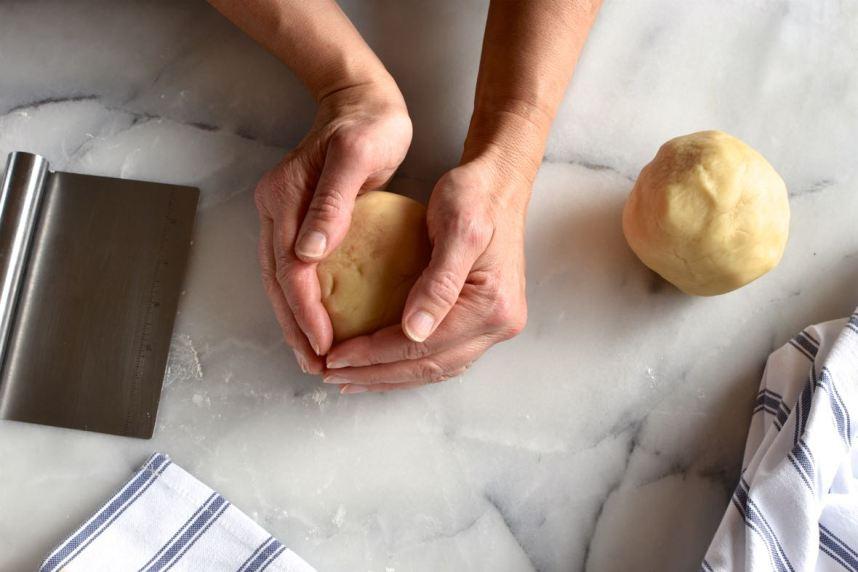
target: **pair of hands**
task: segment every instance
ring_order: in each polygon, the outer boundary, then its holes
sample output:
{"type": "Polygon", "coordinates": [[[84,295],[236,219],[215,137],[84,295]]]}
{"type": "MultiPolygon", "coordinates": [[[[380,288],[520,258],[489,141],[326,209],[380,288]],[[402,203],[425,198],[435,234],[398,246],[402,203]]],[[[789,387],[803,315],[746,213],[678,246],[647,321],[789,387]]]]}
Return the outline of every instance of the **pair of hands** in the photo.
{"type": "Polygon", "coordinates": [[[316,264],[332,252],[347,234],[356,197],[362,192],[383,188],[403,160],[411,142],[412,126],[400,92],[365,84],[338,91],[322,99],[314,125],[301,143],[259,181],[255,195],[261,223],[259,253],[264,285],[286,339],[304,372],[323,375],[325,382],[343,385],[343,393],[409,388],[457,376],[490,347],[521,332],[526,320],[523,237],[530,180],[506,169],[490,145],[441,177],[433,191],[427,209],[427,224],[432,247],[431,262],[410,292],[400,324],[332,346],[334,332],[322,302],[316,264]]]}

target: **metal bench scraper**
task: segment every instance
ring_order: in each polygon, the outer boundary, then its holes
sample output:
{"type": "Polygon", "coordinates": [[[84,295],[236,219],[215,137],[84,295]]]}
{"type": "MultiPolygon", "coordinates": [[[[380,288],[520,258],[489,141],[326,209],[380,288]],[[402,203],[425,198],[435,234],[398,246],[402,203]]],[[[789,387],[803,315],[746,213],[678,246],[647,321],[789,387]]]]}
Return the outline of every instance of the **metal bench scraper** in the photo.
{"type": "Polygon", "coordinates": [[[0,418],[143,438],[152,437],[177,306],[189,250],[199,192],[197,188],[51,171],[44,157],[18,152],[10,154],[0,196],[0,368],[0,418]]]}

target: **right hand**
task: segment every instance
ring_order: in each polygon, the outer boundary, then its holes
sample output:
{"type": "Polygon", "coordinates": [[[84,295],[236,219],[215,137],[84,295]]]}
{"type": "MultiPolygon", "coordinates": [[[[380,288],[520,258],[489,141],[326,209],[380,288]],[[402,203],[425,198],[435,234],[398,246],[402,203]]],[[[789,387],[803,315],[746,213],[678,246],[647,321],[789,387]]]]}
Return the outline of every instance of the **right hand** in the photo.
{"type": "Polygon", "coordinates": [[[355,200],[359,193],[384,187],[404,158],[411,142],[412,125],[400,92],[396,86],[381,88],[375,85],[361,85],[337,91],[321,100],[313,127],[295,149],[263,176],[256,188],[255,199],[260,216],[261,228],[259,251],[263,282],[286,341],[293,349],[303,371],[318,374],[324,370],[324,356],[332,345],[333,331],[329,317],[321,301],[321,291],[316,271],[317,264],[335,249],[347,233],[355,200]]]}

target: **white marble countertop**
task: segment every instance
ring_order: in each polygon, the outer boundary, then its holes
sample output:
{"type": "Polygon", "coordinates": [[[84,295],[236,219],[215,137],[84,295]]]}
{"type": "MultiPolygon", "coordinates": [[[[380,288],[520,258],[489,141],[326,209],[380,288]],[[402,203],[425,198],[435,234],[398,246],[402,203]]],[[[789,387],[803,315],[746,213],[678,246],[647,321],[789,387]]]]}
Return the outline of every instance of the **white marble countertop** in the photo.
{"type": "MultiPolygon", "coordinates": [[[[533,199],[527,237],[529,325],[523,335],[490,351],[466,376],[413,392],[344,396],[299,371],[284,346],[260,284],[255,256],[256,220],[250,190],[258,176],[301,136],[312,118],[312,104],[288,71],[201,2],[34,1],[0,3],[0,155],[18,149],[42,153],[59,169],[197,185],[203,199],[154,440],[144,441],[0,421],[0,571],[32,570],[51,547],[104,501],[154,449],[162,451],[229,498],[321,571],[502,570],[689,570],[695,568],[728,500],[737,473],[753,396],[766,355],[807,324],[845,315],[858,303],[858,5],[844,0],[698,0],[606,1],[555,127],[533,199]],[[784,260],[770,275],[732,294],[709,299],[685,297],[653,276],[632,256],[621,235],[620,208],[640,168],[670,136],[706,128],[724,129],[748,141],[770,159],[789,184],[792,209],[791,237],[784,260]]],[[[467,124],[487,3],[353,1],[345,8],[400,82],[415,122],[415,141],[394,188],[424,194],[442,170],[454,164],[467,124]]]]}

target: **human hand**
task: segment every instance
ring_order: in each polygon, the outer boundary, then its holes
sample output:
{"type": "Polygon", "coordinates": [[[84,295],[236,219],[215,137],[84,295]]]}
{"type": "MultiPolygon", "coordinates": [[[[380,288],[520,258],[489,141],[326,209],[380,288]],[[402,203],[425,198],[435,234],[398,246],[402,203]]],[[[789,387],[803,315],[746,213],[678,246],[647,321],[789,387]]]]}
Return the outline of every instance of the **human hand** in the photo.
{"type": "Polygon", "coordinates": [[[410,388],[447,379],[460,374],[492,345],[517,335],[526,323],[525,272],[523,243],[526,207],[531,183],[529,179],[503,168],[500,162],[487,156],[481,156],[469,160],[444,175],[433,190],[427,210],[427,224],[433,250],[431,262],[410,292],[403,314],[402,324],[389,327],[370,335],[353,338],[333,347],[327,357],[326,383],[343,384],[343,393],[410,388]]]}
{"type": "Polygon", "coordinates": [[[403,160],[411,141],[412,127],[402,96],[395,86],[359,85],[332,93],[321,100],[313,127],[301,142],[275,167],[265,174],[256,187],[255,198],[261,225],[259,256],[265,288],[287,342],[293,349],[304,372],[322,373],[324,365],[323,356],[332,345],[333,333],[329,317],[322,303],[316,267],[343,239],[348,230],[356,196],[361,192],[382,188],[403,160]]]}

